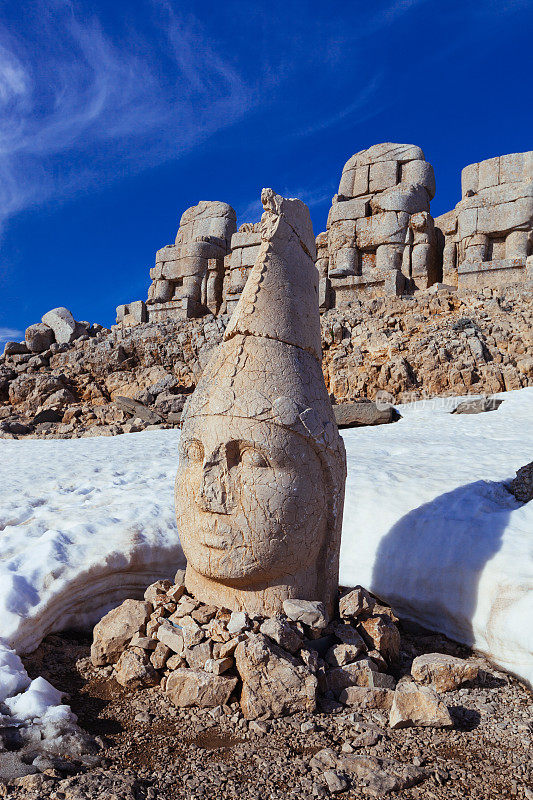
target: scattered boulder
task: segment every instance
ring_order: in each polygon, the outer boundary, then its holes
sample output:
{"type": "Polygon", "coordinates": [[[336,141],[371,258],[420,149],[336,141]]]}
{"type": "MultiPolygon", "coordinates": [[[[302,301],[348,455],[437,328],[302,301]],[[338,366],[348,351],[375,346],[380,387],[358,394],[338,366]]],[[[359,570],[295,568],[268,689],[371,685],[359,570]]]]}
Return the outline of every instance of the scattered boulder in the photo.
{"type": "Polygon", "coordinates": [[[477,399],[462,402],[450,413],[455,414],[476,414],[490,411],[497,410],[504,400],[493,397],[485,397],[477,399]]]}
{"type": "Polygon", "coordinates": [[[411,682],[403,682],[397,686],[394,695],[389,720],[389,724],[392,729],[397,729],[409,727],[431,727],[440,728],[453,726],[453,721],[447,708],[435,690],[428,686],[419,686],[411,682]]]}
{"type": "Polygon", "coordinates": [[[141,419],[151,424],[157,424],[162,422],[163,418],[156,412],[152,410],[137,400],[128,397],[120,396],[116,396],[113,401],[117,407],[135,418],[141,419]]]}
{"type": "Polygon", "coordinates": [[[371,596],[367,590],[360,586],[356,587],[342,596],[339,601],[339,612],[341,617],[349,619],[355,619],[364,613],[371,613],[376,603],[375,599],[371,596]]]}
{"type": "Polygon", "coordinates": [[[384,614],[377,614],[361,620],[358,625],[358,631],[369,648],[377,650],[389,663],[395,663],[399,657],[400,645],[401,637],[398,629],[390,617],[384,614]]]}
{"type": "Polygon", "coordinates": [[[294,621],[298,621],[314,629],[322,629],[326,627],[328,623],[327,613],[323,602],[293,599],[288,599],[283,602],[283,609],[288,618],[294,621]]]}
{"type": "Polygon", "coordinates": [[[76,323],[70,311],[64,307],[58,307],[44,314],[42,318],[42,322],[52,329],[57,343],[62,344],[69,344],[76,338],[77,330],[76,323]]]}
{"type": "Polygon", "coordinates": [[[384,759],[373,756],[348,754],[340,757],[337,761],[337,767],[345,773],[356,777],[358,787],[366,793],[377,797],[414,786],[422,781],[426,776],[424,770],[409,764],[399,762],[392,759],[384,759]]]}
{"type": "Polygon", "coordinates": [[[339,701],[345,705],[350,706],[357,707],[361,709],[378,709],[386,711],[390,711],[393,701],[394,693],[393,689],[356,686],[349,686],[341,691],[339,695],[339,701]]]}
{"type": "Polygon", "coordinates": [[[119,606],[106,614],[95,627],[93,633],[93,643],[91,649],[91,660],[94,666],[100,666],[116,663],[125,647],[134,635],[143,629],[150,616],[152,609],[151,605],[146,602],[127,599],[119,606]]]}
{"type": "Polygon", "coordinates": [[[3,356],[8,356],[29,354],[28,348],[25,342],[24,343],[9,341],[5,344],[3,356]]]}
{"type": "Polygon", "coordinates": [[[379,408],[376,403],[369,401],[362,402],[342,403],[333,406],[334,415],[338,427],[342,429],[347,428],[363,426],[369,426],[392,423],[400,419],[400,415],[393,406],[388,406],[384,408],[379,408]]]}
{"type": "Polygon", "coordinates": [[[515,477],[509,486],[509,490],[519,502],[525,503],[531,501],[533,498],[533,461],[518,470],[515,477]]]}
{"type": "Polygon", "coordinates": [[[28,327],[25,332],[25,339],[28,350],[33,353],[41,353],[49,349],[49,348],[54,341],[54,332],[49,326],[44,323],[37,323],[28,327]]]}
{"type": "Polygon", "coordinates": [[[149,661],[145,651],[134,649],[123,651],[118,661],[116,667],[115,674],[117,682],[121,685],[128,688],[136,688],[153,686],[159,683],[159,677],[153,666],[149,661]]]}
{"type": "Polygon", "coordinates": [[[178,707],[188,707],[192,706],[207,707],[215,707],[227,704],[233,691],[237,685],[237,678],[222,676],[200,670],[195,670],[180,668],[173,671],[167,679],[165,691],[172,703],[178,707]]]}
{"type": "Polygon", "coordinates": [[[254,634],[237,646],[235,653],[236,666],[243,683],[241,698],[241,705],[244,716],[248,719],[254,719],[258,717],[276,717],[300,711],[314,711],[316,706],[317,679],[308,669],[262,634],[254,634]]]}
{"type": "Polygon", "coordinates": [[[463,659],[439,653],[432,653],[419,656],[414,659],[411,669],[411,675],[418,683],[429,684],[438,692],[452,691],[464,683],[475,679],[478,674],[478,666],[463,659]]]}

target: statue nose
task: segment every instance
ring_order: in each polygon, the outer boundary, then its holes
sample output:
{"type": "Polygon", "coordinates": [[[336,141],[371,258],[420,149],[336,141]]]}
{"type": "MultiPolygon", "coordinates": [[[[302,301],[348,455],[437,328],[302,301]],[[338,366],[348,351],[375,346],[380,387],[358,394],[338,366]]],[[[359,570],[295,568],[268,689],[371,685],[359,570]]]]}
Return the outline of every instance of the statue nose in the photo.
{"type": "Polygon", "coordinates": [[[224,469],[222,463],[206,463],[203,469],[201,485],[197,496],[196,501],[202,510],[214,513],[227,514],[231,513],[233,505],[228,489],[229,477],[224,469]]]}

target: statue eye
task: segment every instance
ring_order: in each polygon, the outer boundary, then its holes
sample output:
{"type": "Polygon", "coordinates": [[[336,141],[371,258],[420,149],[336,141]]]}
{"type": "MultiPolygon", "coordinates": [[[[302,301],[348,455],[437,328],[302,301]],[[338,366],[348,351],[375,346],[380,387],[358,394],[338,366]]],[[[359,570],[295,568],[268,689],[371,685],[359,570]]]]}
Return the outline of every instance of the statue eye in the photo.
{"type": "Polygon", "coordinates": [[[241,452],[240,459],[242,465],[252,467],[269,467],[268,462],[260,452],[254,448],[248,447],[241,452]]]}
{"type": "Polygon", "coordinates": [[[197,440],[193,440],[185,444],[184,450],[186,457],[189,461],[194,462],[199,462],[203,461],[204,455],[204,449],[201,443],[197,440]]]}

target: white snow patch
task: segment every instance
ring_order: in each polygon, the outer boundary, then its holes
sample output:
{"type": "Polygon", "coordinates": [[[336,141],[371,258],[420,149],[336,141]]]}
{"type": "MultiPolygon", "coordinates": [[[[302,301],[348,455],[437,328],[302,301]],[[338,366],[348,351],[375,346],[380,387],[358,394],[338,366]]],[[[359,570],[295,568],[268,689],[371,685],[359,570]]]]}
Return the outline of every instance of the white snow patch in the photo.
{"type": "MultiPolygon", "coordinates": [[[[497,411],[471,416],[450,415],[450,401],[434,401],[399,407],[404,419],[391,425],[343,431],[349,460],[341,559],[341,584],[368,586],[406,617],[484,651],[500,665],[533,683],[533,630],[527,621],[533,618],[533,503],[521,506],[502,485],[533,457],[533,388],[501,394],[505,401],[497,411]]],[[[150,581],[171,576],[184,564],[174,517],[173,486],[177,465],[178,431],[152,431],[121,436],[73,440],[0,440],[0,640],[0,701],[18,693],[12,707],[25,709],[24,694],[38,696],[11,647],[21,654],[34,650],[46,634],[73,626],[88,626],[127,597],[140,597],[150,581]]],[[[57,696],[49,696],[49,708],[63,709],[57,696]]]]}

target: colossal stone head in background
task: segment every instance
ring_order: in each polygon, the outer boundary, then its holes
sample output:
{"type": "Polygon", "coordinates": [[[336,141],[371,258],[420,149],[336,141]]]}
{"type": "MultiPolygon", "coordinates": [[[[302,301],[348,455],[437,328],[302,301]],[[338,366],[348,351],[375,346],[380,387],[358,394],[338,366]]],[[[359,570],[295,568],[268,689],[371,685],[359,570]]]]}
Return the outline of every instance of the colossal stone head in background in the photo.
{"type": "Polygon", "coordinates": [[[189,591],[205,602],[233,609],[271,615],[281,611],[285,598],[322,600],[331,614],[338,581],[338,566],[346,468],[345,449],[337,429],[321,368],[321,346],[314,236],[308,209],[300,200],[282,198],[270,189],[262,190],[261,249],[222,342],[206,368],[184,412],[176,490],[176,509],[179,533],[187,561],[186,583],[189,591]]]}

